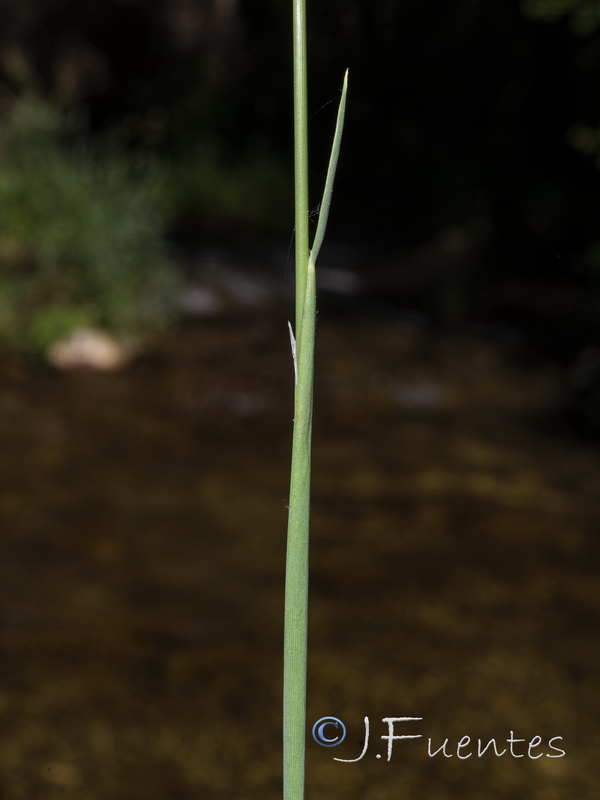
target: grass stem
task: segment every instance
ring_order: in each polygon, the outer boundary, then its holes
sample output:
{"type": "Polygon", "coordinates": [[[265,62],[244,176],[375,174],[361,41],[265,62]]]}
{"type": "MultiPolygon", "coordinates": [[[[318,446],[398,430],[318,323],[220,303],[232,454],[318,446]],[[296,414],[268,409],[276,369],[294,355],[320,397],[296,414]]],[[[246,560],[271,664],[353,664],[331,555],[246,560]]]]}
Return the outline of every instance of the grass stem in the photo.
{"type": "Polygon", "coordinates": [[[323,240],[330,204],[336,167],[339,155],[347,89],[347,72],[345,77],[333,144],[313,249],[309,251],[307,99],[306,34],[305,0],[293,0],[294,86],[296,281],[296,339],[290,329],[295,371],[294,417],[286,566],[284,644],[283,709],[283,800],[304,800],[305,757],[309,526],[314,356],[316,313],[316,259],[323,240]]]}

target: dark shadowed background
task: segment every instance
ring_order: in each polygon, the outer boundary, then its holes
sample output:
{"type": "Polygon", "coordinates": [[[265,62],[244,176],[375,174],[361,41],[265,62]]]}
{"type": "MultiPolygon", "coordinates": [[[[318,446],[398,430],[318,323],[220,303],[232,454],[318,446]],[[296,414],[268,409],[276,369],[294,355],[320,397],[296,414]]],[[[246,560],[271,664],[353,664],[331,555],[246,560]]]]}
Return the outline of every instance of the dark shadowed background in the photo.
{"type": "MultiPolygon", "coordinates": [[[[268,0],[0,0],[0,800],[182,800],[281,796],[281,668],[284,562],[293,376],[286,322],[293,315],[293,197],[291,109],[291,4],[268,0]],[[56,356],[91,331],[107,335],[114,371],[56,356]]],[[[600,16],[596,2],[456,0],[309,0],[311,208],[316,219],[343,74],[350,68],[348,114],[328,236],[321,256],[315,406],[306,798],[469,800],[597,800],[600,717],[598,626],[600,369],[600,16]],[[344,720],[349,734],[339,749],[319,747],[309,734],[314,721],[329,714],[344,720]],[[383,717],[422,717],[395,730],[423,738],[396,742],[388,763],[383,717]],[[354,763],[365,743],[364,717],[370,720],[370,748],[354,763]],[[501,754],[476,752],[493,737],[501,754]]]]}

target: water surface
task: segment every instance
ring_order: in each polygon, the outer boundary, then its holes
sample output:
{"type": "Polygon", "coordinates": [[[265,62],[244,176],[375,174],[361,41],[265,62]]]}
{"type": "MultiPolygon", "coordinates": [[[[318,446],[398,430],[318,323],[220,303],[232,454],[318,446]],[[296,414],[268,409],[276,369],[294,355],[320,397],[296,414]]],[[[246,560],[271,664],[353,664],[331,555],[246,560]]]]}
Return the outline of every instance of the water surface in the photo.
{"type": "MultiPolygon", "coordinates": [[[[251,314],[189,324],[120,376],[64,375],[5,362],[0,399],[0,497],[2,610],[0,708],[0,794],[3,800],[156,800],[279,797],[282,598],[293,376],[285,316],[251,314]]],[[[597,450],[562,433],[551,422],[561,393],[559,369],[526,359],[517,349],[474,338],[434,335],[418,325],[396,320],[335,320],[319,318],[316,387],[308,720],[332,714],[345,720],[349,737],[339,749],[327,750],[308,740],[308,798],[367,798],[596,800],[600,788],[596,764],[600,741],[598,544],[600,473],[597,450]],[[528,741],[561,736],[565,758],[456,757],[456,742],[465,735],[504,742],[511,733],[528,741]],[[390,763],[386,762],[382,717],[419,716],[422,740],[396,742],[390,763]],[[332,760],[359,756],[367,714],[371,722],[371,747],[361,762],[346,765],[332,760]],[[427,736],[439,747],[447,737],[453,758],[427,755],[427,736]]]]}

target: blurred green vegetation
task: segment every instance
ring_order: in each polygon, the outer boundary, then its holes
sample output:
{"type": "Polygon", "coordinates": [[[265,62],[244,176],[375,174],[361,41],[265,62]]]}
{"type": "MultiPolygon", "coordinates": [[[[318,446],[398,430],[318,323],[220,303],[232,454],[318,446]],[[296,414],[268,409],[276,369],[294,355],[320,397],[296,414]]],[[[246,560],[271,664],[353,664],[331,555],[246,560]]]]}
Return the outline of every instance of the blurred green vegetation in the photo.
{"type": "MultiPolygon", "coordinates": [[[[587,42],[578,49],[578,61],[582,71],[595,73],[599,64],[598,51],[598,34],[600,30],[600,2],[596,0],[523,0],[523,10],[526,15],[545,22],[552,23],[567,21],[570,31],[587,42]]],[[[600,109],[597,103],[584,107],[583,112],[589,121],[583,122],[573,122],[566,130],[566,141],[572,149],[584,156],[594,156],[596,167],[600,171],[600,109]]],[[[576,263],[579,271],[587,276],[591,290],[597,296],[600,283],[600,242],[594,241],[585,248],[581,257],[576,263]]]]}
{"type": "Polygon", "coordinates": [[[61,114],[56,106],[27,91],[0,116],[0,339],[21,350],[41,352],[56,338],[81,326],[96,326],[119,335],[142,339],[164,325],[173,313],[176,283],[175,272],[168,259],[163,232],[164,224],[156,209],[160,187],[160,176],[155,166],[116,149],[105,140],[90,144],[74,115],[61,114]]]}
{"type": "MultiPolygon", "coordinates": [[[[347,131],[331,225],[332,239],[355,241],[376,250],[407,253],[437,241],[446,229],[460,230],[474,245],[467,282],[460,268],[449,267],[443,289],[453,309],[473,281],[486,286],[506,276],[539,282],[541,293],[548,278],[585,285],[581,256],[597,241],[598,174],[589,155],[598,156],[600,51],[597,1],[582,0],[519,0],[509,4],[486,0],[322,0],[310,7],[310,67],[311,205],[317,204],[327,163],[341,72],[349,66],[352,78],[347,131]]],[[[289,239],[293,216],[291,182],[292,118],[290,88],[289,9],[275,0],[211,3],[200,0],[38,0],[21,13],[19,3],[0,3],[0,107],[7,119],[16,98],[24,98],[23,86],[51,105],[57,125],[69,127],[73,111],[86,121],[75,133],[65,127],[45,138],[50,152],[41,174],[61,175],[72,198],[84,187],[73,175],[94,174],[96,205],[103,195],[137,196],[113,213],[115,231],[106,242],[99,232],[89,238],[106,251],[131,228],[145,242],[144,220],[154,219],[152,231],[160,242],[151,252],[164,254],[163,230],[178,243],[201,248],[206,240],[266,235],[289,239]],[[110,188],[122,175],[126,189],[110,188]],[[149,212],[138,213],[142,194],[149,212]],[[108,175],[99,176],[103,159],[108,175]]],[[[31,263],[31,249],[50,275],[49,242],[30,237],[22,224],[18,237],[4,223],[2,248],[31,263]],[[27,258],[17,252],[28,246],[27,258]]],[[[125,315],[91,309],[71,292],[52,303],[51,322],[39,326],[43,331],[74,315],[120,319],[125,315]]],[[[78,270],[81,276],[102,272],[107,259],[97,255],[97,266],[78,270]]],[[[56,217],[68,211],[68,202],[58,193],[56,217]]],[[[92,262],[93,257],[79,247],[70,258],[92,262]]],[[[13,280],[2,296],[16,290],[13,280]]]]}
{"type": "Polygon", "coordinates": [[[292,210],[289,176],[278,158],[261,147],[234,159],[228,159],[216,140],[202,142],[187,154],[180,154],[165,162],[165,179],[161,193],[161,209],[175,230],[198,226],[200,219],[204,230],[233,230],[254,232],[258,230],[265,234],[275,234],[289,226],[292,210]]]}
{"type": "MultiPolygon", "coordinates": [[[[593,18],[595,5],[591,0],[518,0],[514,3],[492,3],[488,0],[372,0],[322,0],[311,7],[309,20],[311,49],[310,94],[313,205],[317,202],[327,161],[341,70],[350,67],[353,89],[349,107],[349,134],[341,169],[338,198],[331,222],[333,236],[402,237],[402,246],[431,239],[449,225],[470,226],[474,218],[489,231],[488,248],[501,254],[509,238],[521,247],[577,248],[594,223],[585,196],[595,189],[583,163],[565,142],[570,124],[598,124],[597,84],[600,79],[600,49],[593,37],[572,37],[567,25],[536,25],[534,19],[593,18]],[[529,223],[545,215],[544,188],[550,182],[563,193],[559,218],[544,226],[529,223]]],[[[275,0],[209,3],[202,0],[104,0],[39,0],[21,14],[17,3],[0,4],[0,97],[15,86],[8,62],[27,58],[38,92],[62,109],[86,109],[92,135],[120,128],[133,148],[151,149],[168,168],[162,207],[174,229],[194,233],[198,241],[214,231],[289,234],[292,213],[289,165],[291,153],[291,56],[288,43],[289,9],[275,0]]],[[[532,262],[527,252],[518,268],[532,262]]],[[[509,245],[510,263],[514,263],[514,245],[509,245]]]]}
{"type": "Polygon", "coordinates": [[[524,0],[523,5],[524,13],[532,17],[551,22],[564,18],[568,19],[572,31],[579,35],[587,35],[597,30],[600,26],[600,5],[597,0],[524,0]]]}

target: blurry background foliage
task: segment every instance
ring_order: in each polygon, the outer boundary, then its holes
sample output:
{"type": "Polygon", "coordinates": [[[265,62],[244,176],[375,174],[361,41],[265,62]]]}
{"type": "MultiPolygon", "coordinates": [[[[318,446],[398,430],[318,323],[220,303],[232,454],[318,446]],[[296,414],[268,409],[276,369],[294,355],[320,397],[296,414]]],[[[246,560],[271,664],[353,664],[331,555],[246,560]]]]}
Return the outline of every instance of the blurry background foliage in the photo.
{"type": "Polygon", "coordinates": [[[136,164],[135,159],[110,148],[107,142],[86,143],[74,118],[61,115],[55,107],[34,94],[23,93],[0,118],[0,337],[20,348],[36,351],[45,349],[54,339],[78,327],[99,326],[118,334],[144,336],[167,320],[175,276],[167,261],[161,223],[152,207],[157,179],[147,165],[136,164]]]}
{"type": "MultiPolygon", "coordinates": [[[[532,18],[550,22],[564,21],[572,33],[587,40],[578,48],[577,59],[578,65],[582,73],[592,73],[596,81],[598,77],[598,47],[600,43],[598,33],[600,29],[600,2],[596,0],[523,0],[524,13],[532,18]]],[[[575,123],[568,127],[566,135],[567,142],[573,149],[586,156],[595,156],[596,167],[600,170],[600,113],[597,102],[591,102],[586,110],[585,116],[589,117],[589,122],[575,123]]],[[[583,270],[590,275],[592,287],[597,291],[600,284],[600,241],[595,241],[585,249],[580,263],[583,270]]]]}
{"type": "MultiPolygon", "coordinates": [[[[458,296],[498,279],[563,280],[581,288],[589,284],[598,247],[599,176],[589,155],[598,155],[600,120],[600,35],[598,3],[584,0],[404,0],[321,0],[309,8],[312,204],[318,203],[343,70],[350,67],[352,82],[346,138],[329,238],[365,245],[374,262],[383,247],[405,253],[455,230],[478,256],[467,271],[449,266],[444,281],[458,296]]],[[[94,261],[88,276],[117,269],[118,258],[102,258],[96,248],[120,250],[123,237],[138,238],[138,253],[148,248],[160,262],[161,245],[149,246],[151,232],[159,242],[164,228],[175,242],[198,246],[213,238],[275,237],[289,242],[292,215],[289,8],[277,0],[31,0],[0,3],[0,110],[5,138],[16,119],[13,107],[37,96],[56,117],[46,134],[45,183],[64,182],[54,206],[79,205],[92,174],[98,186],[90,195],[89,224],[97,226],[86,245],[58,257],[58,239],[69,250],[74,231],[32,236],[25,228],[9,230],[7,217],[2,221],[4,248],[35,248],[38,263],[94,261]],[[136,197],[100,211],[102,195],[136,197]],[[57,134],[56,125],[67,124],[74,114],[86,124],[57,134]],[[108,239],[98,232],[114,228],[108,239]],[[114,191],[119,179],[127,189],[114,191]]],[[[120,326],[126,304],[111,296],[97,315],[108,320],[107,302],[120,326]]],[[[139,273],[131,266],[124,287],[139,273]]],[[[147,259],[121,255],[130,264],[147,259]]],[[[77,314],[91,312],[76,302],[77,314]]],[[[73,302],[64,289],[65,308],[73,302]]],[[[16,290],[11,280],[4,293],[16,290]]]]}
{"type": "Polygon", "coordinates": [[[596,0],[524,0],[523,6],[525,13],[532,17],[551,22],[566,17],[573,32],[580,35],[585,35],[596,31],[600,25],[600,3],[596,0]]]}

